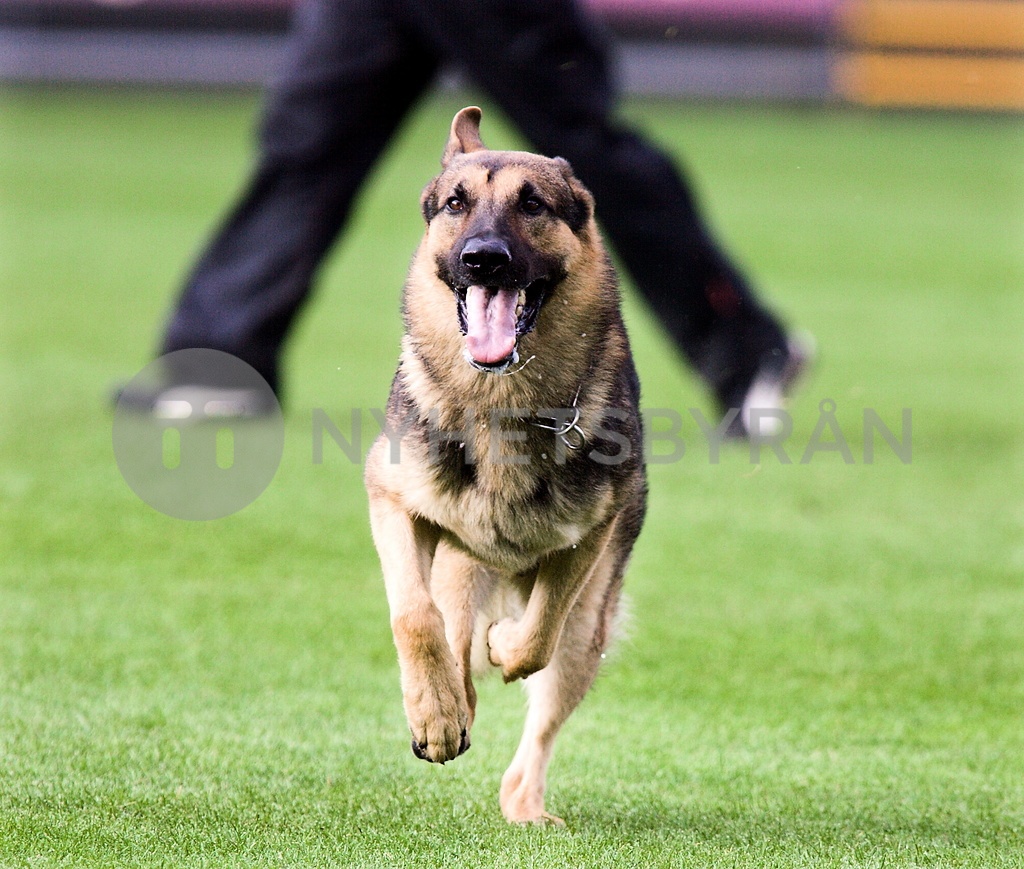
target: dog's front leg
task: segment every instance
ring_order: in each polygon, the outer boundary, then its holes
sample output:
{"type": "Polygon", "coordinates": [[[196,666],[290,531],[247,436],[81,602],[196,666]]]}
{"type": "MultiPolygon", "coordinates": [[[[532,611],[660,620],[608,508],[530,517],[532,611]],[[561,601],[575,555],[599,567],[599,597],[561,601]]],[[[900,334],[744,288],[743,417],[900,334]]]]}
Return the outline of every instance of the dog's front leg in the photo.
{"type": "Polygon", "coordinates": [[[430,594],[429,581],[431,565],[439,536],[438,527],[422,519],[412,517],[391,497],[385,494],[370,494],[370,507],[372,533],[381,561],[391,618],[391,625],[399,660],[404,707],[412,736],[412,751],[420,759],[443,763],[456,757],[466,749],[468,713],[465,691],[445,636],[444,621],[430,594]]]}
{"type": "Polygon", "coordinates": [[[519,620],[504,619],[490,626],[487,636],[491,663],[502,668],[503,678],[508,682],[529,676],[547,666],[553,655],[571,609],[587,582],[595,565],[608,545],[615,523],[613,519],[593,530],[573,547],[555,553],[541,562],[524,614],[519,620]]]}

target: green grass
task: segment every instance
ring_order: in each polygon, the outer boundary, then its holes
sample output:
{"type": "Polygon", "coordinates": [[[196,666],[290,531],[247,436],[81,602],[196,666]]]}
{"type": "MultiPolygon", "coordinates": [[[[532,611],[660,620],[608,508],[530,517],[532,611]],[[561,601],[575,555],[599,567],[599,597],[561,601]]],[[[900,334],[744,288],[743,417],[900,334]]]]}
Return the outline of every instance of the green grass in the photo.
{"type": "MultiPolygon", "coordinates": [[[[1024,301],[1024,126],[1019,119],[631,102],[624,111],[688,163],[717,227],[781,313],[818,336],[822,358],[795,406],[790,466],[766,452],[758,466],[738,447],[711,464],[695,423],[685,414],[686,458],[651,467],[652,507],[628,577],[633,626],[562,738],[551,772],[549,807],[568,821],[568,830],[511,829],[500,819],[495,793],[520,731],[522,691],[486,680],[471,753],[442,769],[415,761],[408,749],[384,597],[368,529],[359,470],[328,442],[323,465],[311,462],[311,409],[322,408],[346,430],[349,409],[382,404],[397,354],[399,286],[420,230],[417,193],[435,169],[451,113],[474,96],[438,96],[416,114],[375,177],[289,348],[286,454],[274,483],[254,505],[224,521],[191,524],[158,514],[136,498],[119,477],[111,452],[107,388],[146,364],[182,272],[246,172],[256,100],[252,95],[72,90],[8,90],[0,93],[0,400],[0,534],[0,865],[6,866],[993,867],[1024,866],[1024,301]],[[913,411],[913,460],[906,465],[882,443],[873,465],[862,462],[862,409],[871,407],[899,434],[902,407],[913,411]],[[827,398],[858,461],[823,452],[798,462],[827,398]]],[[[627,310],[649,408],[711,408],[627,286],[627,310]]],[[[492,112],[483,131],[493,146],[516,141],[492,112]]]]}

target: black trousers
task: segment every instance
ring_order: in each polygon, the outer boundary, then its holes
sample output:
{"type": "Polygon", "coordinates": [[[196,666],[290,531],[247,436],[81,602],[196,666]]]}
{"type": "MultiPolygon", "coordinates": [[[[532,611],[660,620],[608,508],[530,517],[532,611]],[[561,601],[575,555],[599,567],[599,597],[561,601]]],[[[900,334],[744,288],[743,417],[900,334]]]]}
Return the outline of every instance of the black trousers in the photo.
{"type": "Polygon", "coordinates": [[[296,11],[285,73],[270,92],[261,131],[259,164],[246,190],[197,263],[166,329],[163,352],[200,346],[229,352],[251,364],[279,391],[279,355],[289,327],[309,293],[317,268],[344,224],[357,191],[405,115],[432,82],[442,64],[456,64],[499,105],[540,153],[565,157],[596,197],[598,217],[616,252],[658,318],[725,407],[737,406],[758,367],[784,358],[785,337],[779,324],[755,299],[748,285],[715,243],[680,172],[662,152],[612,120],[613,94],[603,36],[571,0],[302,0],[296,11]]]}

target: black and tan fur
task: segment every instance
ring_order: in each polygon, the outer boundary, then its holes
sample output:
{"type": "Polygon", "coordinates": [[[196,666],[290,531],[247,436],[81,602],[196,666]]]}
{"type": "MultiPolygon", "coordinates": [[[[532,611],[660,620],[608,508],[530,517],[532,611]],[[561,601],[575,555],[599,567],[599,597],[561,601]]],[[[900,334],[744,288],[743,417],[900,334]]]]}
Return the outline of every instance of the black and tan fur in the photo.
{"type": "Polygon", "coordinates": [[[543,807],[546,770],[558,730],[589,689],[614,629],[626,562],[643,520],[646,492],[638,402],[639,388],[621,315],[615,277],[594,220],[592,199],[565,161],[527,153],[487,150],[479,138],[480,110],[470,107],[455,116],[440,173],[425,189],[421,203],[427,227],[405,284],[403,349],[388,403],[389,430],[370,449],[366,472],[373,536],[381,559],[400,669],[405,709],[417,757],[444,764],[467,749],[477,699],[470,673],[474,645],[508,680],[525,679],[530,702],[522,742],[501,784],[500,808],[511,822],[560,822],[543,807]],[[484,291],[488,313],[504,287],[519,291],[514,352],[508,358],[479,364],[467,349],[468,335],[468,293],[484,291]],[[550,428],[565,425],[578,408],[579,421],[561,437],[550,428]],[[473,257],[478,250],[499,252],[490,260],[473,257]]]}

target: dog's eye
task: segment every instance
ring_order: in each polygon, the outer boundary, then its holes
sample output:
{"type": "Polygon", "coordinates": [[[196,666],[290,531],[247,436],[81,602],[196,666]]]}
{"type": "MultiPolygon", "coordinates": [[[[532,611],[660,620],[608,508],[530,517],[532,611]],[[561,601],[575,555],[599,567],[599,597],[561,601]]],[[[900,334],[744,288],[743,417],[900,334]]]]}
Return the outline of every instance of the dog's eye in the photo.
{"type": "Polygon", "coordinates": [[[463,211],[465,207],[463,200],[457,196],[452,196],[447,199],[445,206],[446,210],[451,213],[459,213],[463,211]]]}
{"type": "Polygon", "coordinates": [[[523,199],[521,205],[523,211],[528,215],[536,215],[542,212],[545,207],[545,203],[540,198],[531,195],[523,199]]]}

